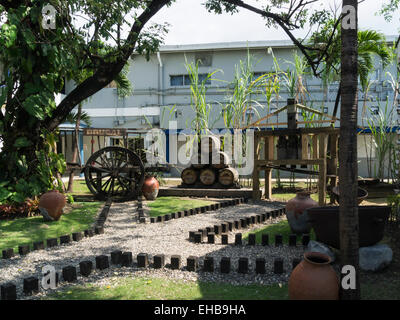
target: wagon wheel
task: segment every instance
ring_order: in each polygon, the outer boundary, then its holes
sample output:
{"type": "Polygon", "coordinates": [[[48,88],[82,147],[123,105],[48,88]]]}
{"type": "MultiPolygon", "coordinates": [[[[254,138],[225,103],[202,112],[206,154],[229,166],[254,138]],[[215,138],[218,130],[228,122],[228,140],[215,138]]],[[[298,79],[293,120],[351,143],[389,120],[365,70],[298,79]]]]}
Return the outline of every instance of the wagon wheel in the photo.
{"type": "Polygon", "coordinates": [[[106,147],[95,152],[87,161],[84,171],[86,183],[90,191],[99,199],[113,198],[114,201],[121,200],[127,200],[136,198],[141,191],[144,179],[145,170],[142,160],[133,152],[127,149],[119,147],[106,147]]]}

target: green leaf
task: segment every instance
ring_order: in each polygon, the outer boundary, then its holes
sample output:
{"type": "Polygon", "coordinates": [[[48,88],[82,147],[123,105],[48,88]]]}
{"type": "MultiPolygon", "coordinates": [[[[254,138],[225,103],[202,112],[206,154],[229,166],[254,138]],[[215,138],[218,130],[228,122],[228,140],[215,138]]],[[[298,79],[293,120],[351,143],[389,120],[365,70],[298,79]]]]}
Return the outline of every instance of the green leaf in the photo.
{"type": "Polygon", "coordinates": [[[26,111],[31,115],[36,118],[40,120],[43,120],[45,117],[45,115],[42,109],[39,104],[40,102],[40,97],[37,95],[36,95],[28,97],[23,103],[23,106],[26,111]]]}
{"type": "Polygon", "coordinates": [[[17,138],[14,144],[14,147],[21,148],[30,146],[32,143],[25,137],[21,137],[17,138]]]}

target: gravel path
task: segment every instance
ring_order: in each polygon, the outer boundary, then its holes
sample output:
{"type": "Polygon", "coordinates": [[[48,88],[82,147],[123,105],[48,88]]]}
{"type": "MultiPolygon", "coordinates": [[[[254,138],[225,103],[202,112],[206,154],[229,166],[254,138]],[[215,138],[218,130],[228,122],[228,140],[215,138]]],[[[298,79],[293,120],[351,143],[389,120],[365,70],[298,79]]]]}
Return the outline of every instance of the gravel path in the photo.
{"type": "MultiPolygon", "coordinates": [[[[241,204],[233,207],[222,208],[214,211],[178,219],[174,219],[164,223],[140,224],[136,223],[136,202],[126,202],[124,203],[115,203],[111,206],[108,218],[104,226],[105,233],[94,237],[44,250],[31,252],[26,256],[17,256],[8,260],[0,260],[0,284],[12,281],[17,285],[17,293],[19,298],[23,297],[21,293],[23,278],[35,275],[41,277],[42,267],[49,264],[55,267],[59,273],[64,266],[71,265],[78,266],[82,260],[92,260],[95,266],[95,256],[103,254],[109,255],[112,250],[132,251],[134,259],[138,253],[144,252],[149,254],[151,263],[153,254],[166,254],[166,263],[170,263],[170,256],[176,254],[181,255],[183,267],[186,263],[186,258],[192,255],[200,257],[200,266],[205,255],[214,257],[217,271],[221,257],[227,256],[232,258],[232,272],[226,276],[218,271],[213,273],[180,271],[172,270],[167,268],[157,269],[117,268],[112,266],[107,270],[94,272],[90,277],[84,278],[79,275],[77,284],[85,282],[96,282],[107,283],[122,275],[134,276],[159,277],[192,281],[196,280],[226,282],[234,284],[244,284],[257,283],[264,284],[281,283],[287,281],[291,270],[292,259],[296,257],[300,258],[304,251],[303,246],[289,247],[285,245],[281,247],[269,246],[246,246],[220,245],[220,238],[216,237],[216,244],[195,244],[188,241],[188,232],[219,223],[276,209],[280,205],[267,202],[241,204]],[[236,273],[238,257],[248,257],[250,274],[245,275],[236,273]],[[255,257],[264,257],[267,262],[265,275],[255,275],[254,270],[255,257]],[[284,258],[285,273],[281,275],[272,274],[273,260],[278,257],[284,258]]],[[[283,218],[277,218],[264,223],[239,231],[243,233],[260,228],[264,225],[278,222],[283,218]]],[[[229,243],[233,244],[235,232],[230,232],[229,237],[229,243]]],[[[66,284],[61,281],[61,287],[66,284]]],[[[41,297],[38,295],[30,299],[41,297]]]]}

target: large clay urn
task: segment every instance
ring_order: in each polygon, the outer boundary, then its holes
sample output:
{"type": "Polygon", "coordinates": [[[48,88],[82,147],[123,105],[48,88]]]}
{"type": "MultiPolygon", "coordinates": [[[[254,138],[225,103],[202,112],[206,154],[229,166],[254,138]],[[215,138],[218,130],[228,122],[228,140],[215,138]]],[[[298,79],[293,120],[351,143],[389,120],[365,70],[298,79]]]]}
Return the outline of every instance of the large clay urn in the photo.
{"type": "Polygon", "coordinates": [[[330,264],[331,260],[329,256],[318,252],[306,252],[304,255],[304,259],[300,262],[292,272],[288,282],[289,299],[294,300],[339,300],[339,279],[335,271],[330,264]]]}
{"type": "Polygon", "coordinates": [[[63,213],[63,209],[66,204],[66,197],[57,190],[52,190],[45,193],[40,197],[39,202],[39,209],[41,213],[46,221],[54,221],[52,220],[58,221],[63,213]]]}
{"type": "Polygon", "coordinates": [[[311,229],[311,225],[308,221],[308,216],[305,210],[318,206],[318,203],[311,198],[309,192],[298,192],[295,198],[289,200],[286,206],[286,215],[290,226],[292,231],[293,232],[298,234],[309,233],[311,229]]]}
{"type": "Polygon", "coordinates": [[[153,176],[149,176],[145,178],[144,183],[142,188],[142,192],[146,200],[154,200],[157,198],[159,190],[159,183],[157,179],[153,176]]]}

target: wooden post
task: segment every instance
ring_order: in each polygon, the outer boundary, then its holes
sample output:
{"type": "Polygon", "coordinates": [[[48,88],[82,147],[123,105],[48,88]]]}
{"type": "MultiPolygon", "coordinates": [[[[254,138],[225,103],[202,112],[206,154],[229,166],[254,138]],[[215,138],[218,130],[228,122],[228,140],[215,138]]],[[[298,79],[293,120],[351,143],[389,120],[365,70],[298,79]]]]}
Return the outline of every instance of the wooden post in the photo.
{"type": "Polygon", "coordinates": [[[326,139],[326,134],[320,134],[319,137],[319,158],[321,162],[320,161],[319,170],[319,181],[318,186],[319,190],[319,203],[320,207],[325,205],[326,191],[326,159],[327,146],[326,139]]]}
{"type": "Polygon", "coordinates": [[[302,150],[301,159],[303,160],[307,160],[309,159],[308,146],[308,136],[307,134],[303,134],[302,136],[301,134],[301,140],[302,150]]]}
{"type": "MultiPolygon", "coordinates": [[[[265,194],[265,199],[271,199],[272,195],[272,169],[265,168],[265,184],[264,188],[265,188],[264,196],[265,194]]],[[[264,137],[265,143],[265,160],[273,160],[274,158],[274,139],[273,135],[268,137],[264,137]]]]}
{"type": "Polygon", "coordinates": [[[253,200],[259,200],[261,199],[260,194],[260,186],[259,177],[258,158],[258,157],[259,137],[257,133],[255,133],[254,138],[254,159],[253,178],[253,190],[252,194],[253,200]]]}
{"type": "Polygon", "coordinates": [[[312,159],[318,159],[319,152],[318,147],[318,135],[314,134],[312,137],[312,159]]]}

